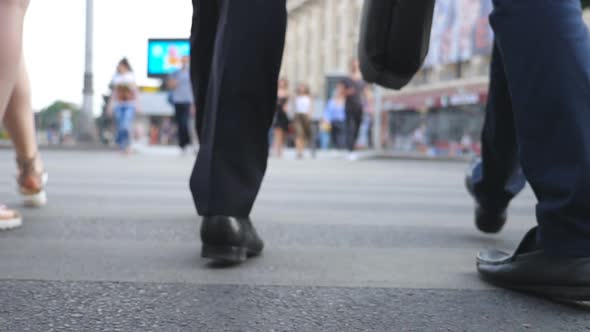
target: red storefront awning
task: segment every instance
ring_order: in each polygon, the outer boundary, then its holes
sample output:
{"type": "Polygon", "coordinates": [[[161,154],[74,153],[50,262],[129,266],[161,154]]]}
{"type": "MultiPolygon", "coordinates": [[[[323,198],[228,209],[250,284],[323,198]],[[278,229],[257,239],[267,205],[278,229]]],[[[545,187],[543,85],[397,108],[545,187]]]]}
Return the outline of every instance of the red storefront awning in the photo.
{"type": "Polygon", "coordinates": [[[487,102],[488,90],[488,83],[477,83],[452,87],[439,88],[435,88],[428,90],[413,91],[409,90],[394,94],[384,96],[384,102],[385,110],[408,110],[406,109],[422,110],[441,107],[480,104],[487,102]]]}

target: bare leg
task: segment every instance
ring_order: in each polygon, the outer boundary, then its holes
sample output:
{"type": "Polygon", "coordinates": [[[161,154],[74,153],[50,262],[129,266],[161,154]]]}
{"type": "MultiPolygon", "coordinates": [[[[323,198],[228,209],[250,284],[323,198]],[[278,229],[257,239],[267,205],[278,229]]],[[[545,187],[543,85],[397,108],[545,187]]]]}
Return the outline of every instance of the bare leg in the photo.
{"type": "MultiPolygon", "coordinates": [[[[15,147],[18,160],[28,160],[36,158],[38,153],[38,148],[36,138],[34,118],[32,110],[30,89],[28,75],[23,61],[21,61],[18,76],[3,121],[5,126],[9,133],[15,147]]],[[[37,158],[35,169],[40,172],[42,168],[40,160],[37,158]]]]}
{"type": "Polygon", "coordinates": [[[282,129],[278,128],[276,128],[274,136],[276,153],[278,158],[282,157],[282,153],[284,142],[284,133],[282,129]]]}
{"type": "Polygon", "coordinates": [[[29,1],[27,0],[0,0],[0,119],[3,118],[5,110],[9,102],[18,72],[18,65],[21,60],[22,46],[22,34],[24,17],[29,1]]]}
{"type": "MultiPolygon", "coordinates": [[[[0,119],[3,119],[6,108],[11,98],[18,73],[19,64],[22,56],[22,37],[24,16],[30,0],[0,0],[0,119]]],[[[21,226],[22,220],[18,213],[0,205],[0,230],[5,230],[21,226]]]]}
{"type": "Polygon", "coordinates": [[[23,60],[21,60],[18,76],[7,108],[3,120],[4,124],[10,135],[14,145],[16,152],[19,171],[18,183],[24,200],[24,204],[28,206],[42,206],[46,204],[47,200],[44,188],[47,176],[43,169],[42,161],[38,154],[38,148],[36,137],[34,118],[32,110],[30,88],[27,71],[23,60]]]}
{"type": "Polygon", "coordinates": [[[297,137],[296,140],[297,157],[301,158],[303,155],[306,144],[305,138],[301,137],[297,137]]]}

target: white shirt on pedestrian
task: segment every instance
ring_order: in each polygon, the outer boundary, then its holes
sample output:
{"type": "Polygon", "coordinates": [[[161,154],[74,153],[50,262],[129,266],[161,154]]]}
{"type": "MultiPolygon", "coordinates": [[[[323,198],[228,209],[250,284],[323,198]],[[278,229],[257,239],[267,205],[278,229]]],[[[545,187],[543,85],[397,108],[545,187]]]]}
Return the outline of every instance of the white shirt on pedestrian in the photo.
{"type": "Polygon", "coordinates": [[[112,81],[112,85],[114,88],[119,87],[131,87],[135,86],[136,82],[134,73],[132,72],[128,72],[124,73],[116,73],[113,78],[112,81]]]}
{"type": "Polygon", "coordinates": [[[300,96],[296,97],[295,102],[295,110],[296,114],[309,114],[311,110],[312,101],[310,97],[308,96],[302,95],[304,96],[300,96]]]}

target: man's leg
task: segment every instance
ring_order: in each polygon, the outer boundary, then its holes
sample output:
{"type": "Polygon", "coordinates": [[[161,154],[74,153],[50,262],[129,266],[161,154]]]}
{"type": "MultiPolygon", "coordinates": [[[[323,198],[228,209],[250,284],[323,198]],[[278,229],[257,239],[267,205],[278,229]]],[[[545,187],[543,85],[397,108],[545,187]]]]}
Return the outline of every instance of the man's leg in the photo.
{"type": "Polygon", "coordinates": [[[344,121],[338,121],[336,126],[337,130],[337,135],[336,133],[337,141],[337,148],[340,149],[347,149],[347,137],[346,122],[344,121]]]}
{"type": "Polygon", "coordinates": [[[338,121],[336,121],[331,123],[331,142],[332,148],[337,150],[342,149],[345,147],[345,138],[343,135],[342,122],[338,121]]]}
{"type": "Polygon", "coordinates": [[[353,140],[354,133],[354,129],[355,125],[354,124],[355,120],[354,116],[352,112],[347,112],[346,114],[345,131],[345,145],[347,150],[350,151],[354,151],[354,138],[353,140]]]}
{"type": "Polygon", "coordinates": [[[215,43],[219,21],[219,12],[220,8],[219,1],[193,0],[193,10],[194,8],[191,36],[191,77],[196,110],[197,109],[195,122],[197,134],[201,140],[202,130],[204,121],[206,99],[209,91],[209,85],[215,47],[215,43]]]}
{"type": "Polygon", "coordinates": [[[182,148],[184,148],[190,144],[191,143],[191,139],[189,131],[190,108],[191,106],[190,104],[186,104],[185,103],[184,108],[181,112],[180,124],[182,129],[182,148]]]}
{"type": "Polygon", "coordinates": [[[181,131],[182,129],[180,123],[180,110],[182,106],[179,104],[174,104],[174,123],[176,124],[177,130],[177,134],[176,134],[178,142],[177,143],[179,147],[183,148],[181,136],[182,136],[181,131]]]}
{"type": "Polygon", "coordinates": [[[518,159],[518,146],[516,140],[512,102],[508,88],[502,58],[496,45],[493,52],[490,76],[489,96],[484,127],[482,135],[482,160],[476,164],[466,181],[469,190],[473,195],[478,205],[476,213],[476,226],[485,233],[496,233],[500,231],[506,220],[506,209],[510,201],[524,188],[526,181],[522,173],[518,159]]]}
{"type": "MultiPolygon", "coordinates": [[[[274,113],[277,85],[282,55],[286,25],[285,0],[261,1],[237,1],[221,0],[220,4],[218,26],[214,46],[213,58],[204,104],[202,95],[198,96],[199,109],[203,109],[200,132],[201,146],[191,181],[191,186],[198,212],[203,216],[220,215],[248,217],[256,197],[267,166],[268,150],[268,133],[274,113]]],[[[211,1],[197,1],[201,7],[213,6],[211,1]]],[[[196,70],[206,72],[199,61],[196,70]]],[[[201,47],[200,41],[195,39],[195,48],[201,47]]],[[[201,85],[206,84],[197,77],[197,86],[201,85]]],[[[203,33],[209,36],[214,31],[209,31],[203,33]]],[[[197,32],[197,38],[201,38],[201,32],[197,32]]]]}
{"type": "Polygon", "coordinates": [[[581,14],[580,2],[576,0],[549,1],[545,0],[514,0],[499,1],[492,21],[503,57],[514,107],[516,125],[524,172],[539,200],[537,211],[540,227],[541,242],[544,248],[564,254],[590,256],[590,84],[590,39],[581,14]]]}
{"type": "Polygon", "coordinates": [[[204,257],[235,263],[243,261],[246,257],[259,254],[263,246],[249,220],[249,216],[266,170],[269,148],[268,132],[272,123],[277,97],[277,83],[282,57],[286,27],[286,0],[233,1],[229,0],[211,1],[195,1],[195,21],[193,28],[193,44],[196,51],[192,71],[197,90],[198,127],[200,142],[200,149],[190,182],[192,194],[199,214],[204,217],[201,233],[204,257]]]}
{"type": "Polygon", "coordinates": [[[582,18],[579,0],[495,0],[491,23],[496,33],[497,43],[505,68],[510,93],[512,97],[517,137],[523,170],[538,199],[537,212],[539,227],[528,233],[512,258],[497,251],[483,251],[478,257],[479,271],[486,280],[508,287],[566,299],[590,300],[590,215],[590,91],[590,36],[582,18]]]}
{"type": "Polygon", "coordinates": [[[346,144],[349,151],[352,152],[355,150],[356,143],[357,141],[362,117],[362,113],[358,110],[354,110],[347,112],[346,119],[346,144]]]}
{"type": "Polygon", "coordinates": [[[190,104],[175,104],[175,121],[177,125],[178,133],[178,144],[181,149],[184,149],[190,142],[190,137],[189,132],[188,123],[190,108],[190,104]]]}
{"type": "Polygon", "coordinates": [[[373,118],[373,114],[368,114],[364,117],[366,117],[367,125],[367,140],[368,148],[372,149],[374,146],[373,128],[374,122],[373,118]]]}

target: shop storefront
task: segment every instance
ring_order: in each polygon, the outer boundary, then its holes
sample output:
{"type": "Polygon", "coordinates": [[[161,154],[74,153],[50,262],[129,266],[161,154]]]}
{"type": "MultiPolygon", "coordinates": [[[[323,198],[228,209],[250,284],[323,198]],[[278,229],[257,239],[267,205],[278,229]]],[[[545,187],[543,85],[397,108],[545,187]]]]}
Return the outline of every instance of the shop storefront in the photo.
{"type": "Polygon", "coordinates": [[[485,113],[485,106],[487,99],[487,84],[483,83],[449,88],[435,89],[405,93],[387,97],[385,101],[387,133],[387,149],[394,152],[405,152],[420,153],[435,157],[449,157],[478,155],[481,150],[480,139],[485,113]]]}

